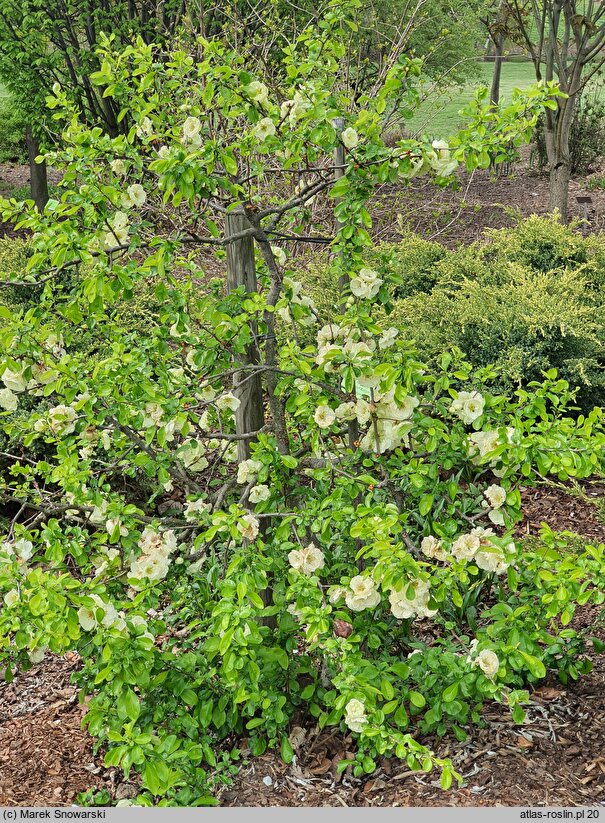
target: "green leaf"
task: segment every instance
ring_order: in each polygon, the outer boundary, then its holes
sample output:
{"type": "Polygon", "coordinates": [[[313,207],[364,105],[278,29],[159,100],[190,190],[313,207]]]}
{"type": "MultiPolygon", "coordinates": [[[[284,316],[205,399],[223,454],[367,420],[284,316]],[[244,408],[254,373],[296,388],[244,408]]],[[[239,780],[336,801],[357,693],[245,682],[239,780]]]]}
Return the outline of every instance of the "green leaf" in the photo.
{"type": "Polygon", "coordinates": [[[292,762],[294,756],[294,752],[292,747],[289,741],[287,736],[284,735],[282,738],[280,751],[281,757],[284,763],[289,764],[292,762]]]}
{"type": "Polygon", "coordinates": [[[117,701],[117,708],[118,714],[121,719],[128,719],[134,721],[138,719],[141,708],[139,699],[132,689],[128,689],[121,693],[117,701]]]}
{"type": "Polygon", "coordinates": [[[410,703],[418,708],[423,708],[426,704],[426,700],[424,696],[420,693],[416,691],[411,691],[409,695],[409,699],[410,703]]]}
{"type": "Polygon", "coordinates": [[[442,695],[444,702],[449,702],[453,701],[456,697],[458,693],[459,689],[459,683],[457,682],[452,684],[443,691],[442,695]]]}

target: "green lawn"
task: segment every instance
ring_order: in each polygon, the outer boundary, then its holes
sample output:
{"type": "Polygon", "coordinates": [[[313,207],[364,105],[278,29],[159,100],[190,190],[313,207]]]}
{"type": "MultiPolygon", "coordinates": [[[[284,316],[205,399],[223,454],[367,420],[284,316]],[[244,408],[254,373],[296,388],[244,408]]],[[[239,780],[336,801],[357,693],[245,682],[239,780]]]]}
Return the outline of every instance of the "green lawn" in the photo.
{"type": "MultiPolygon", "coordinates": [[[[412,119],[406,123],[406,129],[415,132],[425,132],[434,137],[442,138],[447,137],[456,131],[464,122],[458,113],[471,99],[477,86],[483,84],[490,87],[494,63],[482,61],[479,65],[480,76],[474,84],[462,89],[450,90],[444,94],[434,93],[421,106],[412,119]]],[[[527,60],[503,63],[501,81],[501,99],[505,100],[511,93],[513,88],[524,88],[535,82],[533,64],[527,60]]]]}

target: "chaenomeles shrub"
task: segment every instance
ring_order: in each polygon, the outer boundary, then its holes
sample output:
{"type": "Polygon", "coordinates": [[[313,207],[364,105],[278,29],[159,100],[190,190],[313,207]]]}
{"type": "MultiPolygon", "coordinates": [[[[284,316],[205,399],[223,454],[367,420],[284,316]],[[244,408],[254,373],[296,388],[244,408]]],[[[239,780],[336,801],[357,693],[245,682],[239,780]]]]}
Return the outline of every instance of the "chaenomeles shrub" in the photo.
{"type": "Polygon", "coordinates": [[[27,163],[26,128],[26,121],[19,110],[15,105],[10,96],[0,96],[0,163],[27,163]]]}
{"type": "MultiPolygon", "coordinates": [[[[294,756],[290,728],[296,721],[336,727],[355,736],[353,774],[371,773],[380,755],[401,757],[414,772],[439,768],[446,789],[455,777],[451,764],[422,744],[426,731],[465,733],[489,700],[501,700],[522,723],[525,687],[544,676],[544,643],[561,637],[564,610],[581,601],[599,602],[589,562],[577,559],[564,603],[525,570],[525,557],[513,531],[520,514],[519,484],[550,473],[564,480],[601,471],[605,434],[601,411],[574,420],[566,413],[574,395],[554,371],[511,400],[489,389],[493,370],[473,370],[456,351],[428,368],[397,329],[377,322],[397,283],[364,263],[362,253],[372,245],[367,201],[374,185],[427,172],[443,182],[460,161],[489,164],[489,149],[529,131],[540,103],[553,103],[542,89],[501,112],[481,106],[455,146],[404,140],[386,147],[381,138],[382,115],[420,72],[416,62],[398,61],[374,96],[351,114],[349,97],[336,80],[350,29],[342,3],[336,3],[318,31],[307,31],[284,58],[285,89],[269,91],[242,54],[227,53],[220,43],[200,42],[200,64],[181,53],[157,62],[153,48],[140,43],[117,55],[105,49],[97,81],[135,123],[129,133],[114,139],[81,125],[59,88],[49,102],[67,122],[63,148],[48,159],[63,170],[62,193],[40,215],[32,204],[3,203],[3,214],[34,233],[26,274],[38,296],[34,304],[0,309],[0,396],[3,429],[28,452],[8,458],[0,484],[1,504],[16,507],[0,543],[0,658],[7,674],[73,648],[83,657],[76,679],[87,702],[86,722],[109,766],[120,767],[141,786],[136,805],[206,805],[245,744],[255,756],[276,745],[287,762],[294,756]],[[333,278],[346,275],[341,308],[323,317],[292,270],[277,238],[299,227],[305,199],[328,189],[340,227],[333,245],[333,278]],[[248,220],[242,235],[255,242],[258,288],[225,290],[207,279],[203,267],[224,265],[226,240],[220,224],[227,209],[248,220]],[[151,284],[153,309],[137,327],[111,321],[151,284]],[[301,166],[313,181],[285,196],[266,174],[277,165],[286,172],[301,166]],[[261,377],[260,421],[252,433],[241,420],[249,380],[261,377]],[[526,622],[517,614],[518,635],[504,635],[501,613],[519,597],[533,606],[526,622]],[[338,145],[345,147],[346,169],[337,183],[322,172],[338,145]],[[337,114],[347,121],[339,134],[330,123],[337,114]]],[[[571,652],[561,643],[560,668],[570,676],[581,639],[571,652]]]]}

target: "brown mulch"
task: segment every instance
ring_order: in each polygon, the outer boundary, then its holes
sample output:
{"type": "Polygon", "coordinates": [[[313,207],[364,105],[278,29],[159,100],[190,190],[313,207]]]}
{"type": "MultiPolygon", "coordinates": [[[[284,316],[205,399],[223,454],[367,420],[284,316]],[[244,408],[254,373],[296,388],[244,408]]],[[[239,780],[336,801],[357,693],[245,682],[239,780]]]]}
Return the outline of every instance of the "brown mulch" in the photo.
{"type": "Polygon", "coordinates": [[[80,727],[85,708],[77,702],[76,688],[69,683],[70,676],[79,664],[77,655],[67,655],[63,658],[51,656],[27,672],[17,673],[12,683],[0,683],[0,806],[63,806],[72,804],[78,794],[94,785],[101,787],[107,781],[108,773],[96,762],[92,752],[93,739],[80,727]]]}

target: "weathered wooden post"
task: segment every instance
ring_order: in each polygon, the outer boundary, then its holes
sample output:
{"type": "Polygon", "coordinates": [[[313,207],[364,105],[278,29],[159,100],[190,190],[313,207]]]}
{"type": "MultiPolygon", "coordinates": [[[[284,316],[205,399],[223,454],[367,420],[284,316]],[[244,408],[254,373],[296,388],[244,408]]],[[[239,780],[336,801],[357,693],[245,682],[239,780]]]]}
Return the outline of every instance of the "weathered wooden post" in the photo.
{"type": "MultiPolygon", "coordinates": [[[[251,323],[251,332],[253,339],[245,352],[238,356],[237,363],[243,367],[242,371],[235,374],[233,379],[234,393],[241,402],[235,413],[236,435],[244,435],[257,431],[264,426],[264,411],[261,375],[246,367],[258,365],[259,355],[256,340],[258,331],[256,324],[251,323]]],[[[242,285],[247,293],[257,293],[257,284],[253,236],[247,235],[227,244],[227,288],[230,293],[242,285]]],[[[239,234],[253,228],[243,213],[232,213],[226,215],[225,222],[226,238],[239,234]]],[[[250,457],[250,438],[237,440],[238,463],[250,457]]]]}
{"type": "MultiPolygon", "coordinates": [[[[334,151],[334,180],[335,184],[344,174],[345,154],[345,147],[340,139],[334,151]]],[[[348,427],[348,436],[349,446],[353,451],[357,448],[356,444],[359,438],[359,428],[357,419],[349,422],[348,427]]],[[[339,289],[342,299],[342,294],[345,290],[349,282],[349,274],[344,270],[339,277],[339,289]]],[[[338,135],[341,136],[345,123],[344,118],[339,117],[334,119],[332,123],[338,135]]],[[[336,233],[342,229],[343,225],[340,221],[336,220],[335,229],[336,233]]],[[[344,312],[345,308],[344,304],[341,304],[341,311],[344,312]]]]}

